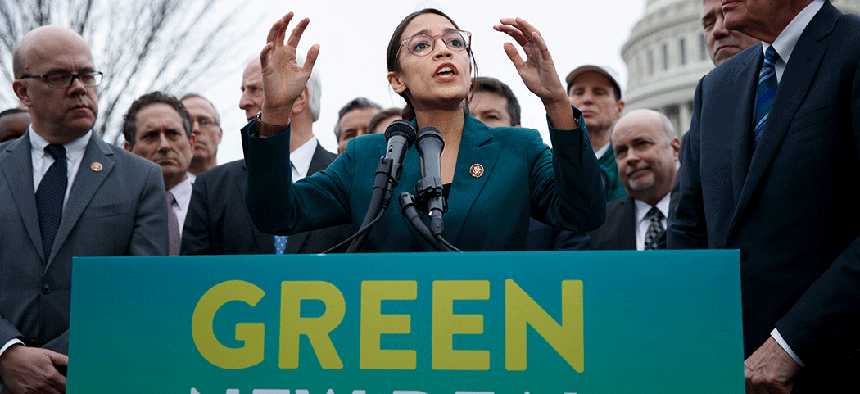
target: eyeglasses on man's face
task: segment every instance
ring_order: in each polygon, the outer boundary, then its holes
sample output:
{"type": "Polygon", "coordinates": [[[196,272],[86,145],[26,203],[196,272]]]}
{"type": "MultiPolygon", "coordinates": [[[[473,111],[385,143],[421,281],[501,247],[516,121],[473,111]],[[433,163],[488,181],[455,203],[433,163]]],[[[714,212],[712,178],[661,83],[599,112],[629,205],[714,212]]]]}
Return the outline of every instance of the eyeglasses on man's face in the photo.
{"type": "Polygon", "coordinates": [[[442,40],[450,50],[459,52],[467,50],[470,45],[471,32],[459,30],[451,30],[441,35],[433,36],[423,33],[416,34],[407,39],[402,41],[401,48],[405,46],[412,54],[419,57],[426,56],[434,50],[437,38],[442,38],[442,40]]]}
{"type": "Polygon", "coordinates": [[[73,74],[65,72],[57,72],[41,75],[22,75],[19,79],[24,79],[39,78],[43,79],[50,88],[59,89],[66,89],[72,86],[75,79],[80,79],[81,83],[86,87],[94,87],[99,85],[103,77],[103,73],[98,71],[88,71],[77,74],[73,74]]]}

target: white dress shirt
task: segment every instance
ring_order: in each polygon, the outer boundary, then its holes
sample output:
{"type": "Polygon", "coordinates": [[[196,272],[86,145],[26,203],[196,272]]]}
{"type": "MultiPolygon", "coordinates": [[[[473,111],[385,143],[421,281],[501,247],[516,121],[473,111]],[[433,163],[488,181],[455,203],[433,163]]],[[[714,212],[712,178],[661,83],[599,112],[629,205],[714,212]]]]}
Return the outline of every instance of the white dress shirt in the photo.
{"type": "Polygon", "coordinates": [[[824,4],[824,0],[814,0],[801,11],[795,17],[783,30],[776,38],[773,43],[763,43],[762,50],[765,51],[772,45],[781,59],[775,63],[775,71],[778,84],[779,83],[795,46],[806,27],[824,4]]]}
{"type": "Polygon", "coordinates": [[[307,176],[309,169],[309,167],[319,141],[314,137],[309,138],[311,139],[290,153],[290,157],[292,166],[292,178],[293,182],[301,179],[307,176]]]}
{"type": "Polygon", "coordinates": [[[192,194],[192,179],[190,176],[169,190],[174,196],[176,203],[169,208],[173,210],[177,217],[179,225],[179,231],[180,237],[184,226],[184,222],[187,215],[191,196],[192,194]]]}

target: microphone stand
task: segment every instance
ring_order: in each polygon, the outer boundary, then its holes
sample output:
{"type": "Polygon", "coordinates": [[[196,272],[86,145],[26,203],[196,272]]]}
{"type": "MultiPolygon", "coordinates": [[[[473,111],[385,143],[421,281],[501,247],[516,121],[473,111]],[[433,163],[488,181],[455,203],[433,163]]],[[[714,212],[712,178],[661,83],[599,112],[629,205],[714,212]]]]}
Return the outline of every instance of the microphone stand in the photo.
{"type": "Polygon", "coordinates": [[[396,184],[392,172],[392,159],[385,157],[381,157],[377,168],[376,175],[373,187],[374,192],[371,200],[369,204],[371,208],[376,207],[376,209],[368,209],[366,215],[360,228],[352,237],[352,242],[345,253],[353,253],[357,251],[363,243],[369,234],[371,228],[387,209],[390,203],[392,196],[392,191],[396,184]]]}

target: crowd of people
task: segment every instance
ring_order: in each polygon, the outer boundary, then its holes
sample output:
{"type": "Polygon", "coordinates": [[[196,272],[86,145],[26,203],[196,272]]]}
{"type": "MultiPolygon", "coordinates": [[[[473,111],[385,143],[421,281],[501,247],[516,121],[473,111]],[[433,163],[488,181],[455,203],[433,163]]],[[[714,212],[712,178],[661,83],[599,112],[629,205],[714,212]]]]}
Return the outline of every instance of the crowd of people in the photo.
{"type": "MultiPolygon", "coordinates": [[[[621,87],[611,72],[594,64],[577,67],[561,79],[538,29],[520,18],[503,19],[493,28],[515,41],[504,48],[526,87],[543,102],[553,148],[544,143],[536,130],[520,127],[520,103],[507,83],[477,74],[469,34],[439,9],[426,8],[406,16],[392,33],[387,52],[387,82],[407,106],[387,109],[361,96],[346,103],[336,115],[337,153],[328,152],[318,143],[313,126],[320,116],[321,79],[313,67],[320,49],[314,44],[303,58],[295,52],[310,21],[287,15],[273,24],[261,53],[243,71],[239,103],[249,123],[241,130],[245,158],[218,166],[215,157],[223,134],[219,112],[205,96],[185,92],[179,97],[158,90],[138,97],[127,111],[122,128],[125,142],[122,148],[105,143],[91,131],[98,114],[97,92],[102,80],[87,43],[69,28],[45,25],[26,34],[13,53],[14,90],[23,107],[0,113],[0,393],[65,393],[72,257],[316,253],[345,250],[344,242],[361,227],[371,201],[377,163],[386,153],[385,129],[396,120],[406,120],[418,131],[433,126],[443,142],[438,189],[448,205],[436,238],[462,251],[740,249],[746,382],[748,393],[828,392],[850,387],[851,372],[859,368],[860,290],[860,207],[851,200],[849,176],[860,168],[860,48],[852,42],[860,35],[860,18],[840,13],[828,0],[702,0],[702,26],[708,52],[716,68],[701,79],[696,89],[692,122],[683,138],[664,114],[650,110],[625,111],[621,87]]],[[[413,230],[395,202],[377,220],[358,250],[365,252],[432,251],[434,243],[413,230]]],[[[420,154],[414,147],[405,153],[395,195],[411,189],[423,176],[420,154]]]]}

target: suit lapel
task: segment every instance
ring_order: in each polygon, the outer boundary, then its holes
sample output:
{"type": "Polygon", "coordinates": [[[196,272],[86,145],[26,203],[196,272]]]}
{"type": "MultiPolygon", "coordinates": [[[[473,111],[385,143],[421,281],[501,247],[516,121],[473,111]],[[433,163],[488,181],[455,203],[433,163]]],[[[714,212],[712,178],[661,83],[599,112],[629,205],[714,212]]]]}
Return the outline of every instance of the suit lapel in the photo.
{"type": "Polygon", "coordinates": [[[448,202],[449,207],[454,207],[445,216],[446,227],[444,233],[446,239],[452,242],[457,240],[471,208],[475,204],[487,181],[490,177],[497,162],[500,152],[500,142],[494,141],[491,129],[470,115],[467,115],[458,154],[453,181],[448,202]],[[477,177],[472,175],[470,171],[473,165],[479,165],[483,167],[483,174],[477,177]]]}
{"type": "Polygon", "coordinates": [[[113,151],[94,134],[90,138],[67,201],[49,260],[49,265],[66,240],[90,201],[114,167],[113,151]],[[102,169],[98,171],[91,169],[91,165],[97,162],[102,164],[102,169]]]}
{"type": "MultiPolygon", "coordinates": [[[[784,138],[790,123],[807,94],[817,72],[827,48],[819,41],[831,32],[838,16],[826,2],[824,6],[808,25],[795,46],[779,85],[767,123],[763,131],[759,145],[755,150],[729,229],[730,234],[772,160],[784,138]]],[[[746,139],[750,139],[751,122],[748,122],[746,139]]]]}
{"type": "Polygon", "coordinates": [[[313,175],[315,173],[326,169],[332,160],[326,160],[325,155],[333,155],[326,151],[321,145],[317,144],[314,154],[309,165],[307,176],[313,175]]]}
{"type": "Polygon", "coordinates": [[[12,195],[26,229],[35,248],[40,256],[47,261],[47,257],[43,255],[43,250],[33,183],[33,175],[32,158],[30,152],[31,148],[29,140],[29,133],[25,133],[24,137],[20,138],[7,146],[7,156],[0,164],[0,170],[5,176],[12,195]]]}
{"type": "Polygon", "coordinates": [[[624,208],[623,206],[624,214],[624,223],[621,227],[620,232],[621,237],[620,242],[619,249],[626,250],[636,250],[636,229],[638,225],[636,218],[636,214],[635,203],[632,197],[628,196],[624,198],[624,208]]]}
{"type": "Polygon", "coordinates": [[[752,129],[754,106],[760,66],[764,58],[761,48],[761,44],[757,44],[752,47],[753,55],[747,57],[744,62],[740,63],[736,72],[737,78],[730,85],[740,87],[745,94],[740,98],[739,102],[732,105],[735,110],[730,122],[736,125],[732,130],[731,148],[732,162],[732,180],[734,203],[736,207],[740,200],[743,187],[749,170],[752,148],[752,129]]]}

